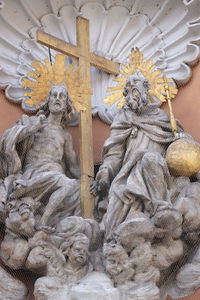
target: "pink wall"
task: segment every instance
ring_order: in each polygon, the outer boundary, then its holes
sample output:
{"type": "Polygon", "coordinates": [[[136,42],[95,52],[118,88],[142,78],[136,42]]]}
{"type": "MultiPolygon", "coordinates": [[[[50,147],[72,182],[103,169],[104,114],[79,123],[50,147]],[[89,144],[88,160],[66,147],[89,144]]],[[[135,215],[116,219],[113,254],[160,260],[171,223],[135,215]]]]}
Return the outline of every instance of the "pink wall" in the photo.
{"type": "MultiPolygon", "coordinates": [[[[185,86],[179,89],[178,95],[176,97],[172,102],[173,111],[176,118],[180,120],[184,127],[185,131],[191,134],[196,141],[200,142],[200,63],[199,63],[193,68],[192,73],[192,77],[189,83],[185,86]]],[[[163,107],[165,111],[168,111],[167,105],[165,104],[164,103],[163,107]]]]}

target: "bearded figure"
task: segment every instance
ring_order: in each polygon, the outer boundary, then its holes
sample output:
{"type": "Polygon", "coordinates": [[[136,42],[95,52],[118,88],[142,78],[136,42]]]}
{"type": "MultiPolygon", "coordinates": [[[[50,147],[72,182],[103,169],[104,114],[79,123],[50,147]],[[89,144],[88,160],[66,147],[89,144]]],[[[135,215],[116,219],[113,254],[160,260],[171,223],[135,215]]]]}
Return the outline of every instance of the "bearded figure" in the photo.
{"type": "MultiPolygon", "coordinates": [[[[175,196],[185,184],[189,182],[189,178],[185,177],[174,177],[170,175],[165,158],[167,148],[174,139],[170,124],[169,116],[159,108],[157,103],[151,103],[148,92],[150,88],[148,81],[138,72],[127,79],[126,85],[124,90],[125,104],[116,116],[111,126],[111,134],[104,144],[102,158],[103,162],[96,176],[96,191],[108,199],[108,205],[106,214],[104,216],[103,222],[106,232],[106,239],[109,241],[114,231],[121,223],[130,218],[133,213],[137,211],[145,213],[150,218],[156,226],[163,229],[172,231],[180,227],[182,222],[182,218],[178,211],[174,209],[172,204],[175,196]]],[[[177,122],[179,136],[183,129],[180,123],[177,122]]]]}

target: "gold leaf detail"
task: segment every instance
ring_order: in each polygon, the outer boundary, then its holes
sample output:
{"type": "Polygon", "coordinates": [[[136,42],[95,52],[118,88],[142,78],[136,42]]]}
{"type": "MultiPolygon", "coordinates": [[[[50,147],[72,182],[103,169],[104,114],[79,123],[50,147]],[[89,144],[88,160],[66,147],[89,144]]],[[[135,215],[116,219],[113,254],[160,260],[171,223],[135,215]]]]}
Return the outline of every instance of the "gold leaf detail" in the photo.
{"type": "Polygon", "coordinates": [[[61,84],[64,82],[68,90],[69,95],[72,100],[72,104],[77,111],[86,110],[86,106],[82,99],[81,95],[86,94],[91,94],[93,93],[90,88],[82,87],[81,86],[79,78],[79,67],[75,68],[76,66],[75,62],[72,62],[67,69],[65,62],[66,56],[61,54],[57,54],[55,58],[55,62],[53,67],[47,58],[44,59],[44,64],[40,61],[34,61],[32,64],[35,70],[28,73],[29,78],[23,78],[22,82],[22,86],[30,89],[30,91],[24,93],[24,97],[30,97],[24,102],[32,107],[39,108],[40,104],[46,101],[49,92],[51,88],[51,82],[56,86],[61,84]]]}
{"type": "MultiPolygon", "coordinates": [[[[147,60],[143,61],[143,55],[137,47],[135,50],[133,49],[129,58],[130,64],[121,64],[121,72],[117,77],[112,80],[119,83],[116,86],[107,88],[109,89],[106,91],[112,94],[107,95],[104,101],[108,106],[112,105],[119,100],[117,107],[120,108],[124,106],[125,100],[123,95],[123,91],[126,84],[126,81],[128,77],[136,72],[138,69],[148,81],[151,87],[149,91],[150,100],[155,103],[155,96],[162,102],[166,102],[166,95],[165,82],[163,78],[164,74],[162,70],[157,69],[153,62],[151,58],[147,60]]],[[[167,78],[167,80],[169,95],[171,99],[175,97],[178,91],[178,90],[175,86],[174,82],[171,78],[167,78]]]]}

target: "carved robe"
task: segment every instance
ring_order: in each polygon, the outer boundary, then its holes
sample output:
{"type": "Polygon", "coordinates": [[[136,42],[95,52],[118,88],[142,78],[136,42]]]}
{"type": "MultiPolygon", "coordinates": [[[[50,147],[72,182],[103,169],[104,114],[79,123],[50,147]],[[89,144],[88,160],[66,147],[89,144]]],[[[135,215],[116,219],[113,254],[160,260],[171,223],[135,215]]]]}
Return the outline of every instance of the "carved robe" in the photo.
{"type": "MultiPolygon", "coordinates": [[[[77,179],[73,179],[69,172],[65,167],[63,162],[58,163],[54,161],[39,161],[28,164],[24,164],[26,155],[30,149],[34,138],[34,135],[38,129],[34,124],[37,117],[30,117],[23,115],[21,120],[20,120],[12,127],[4,132],[0,141],[0,152],[4,159],[1,162],[1,173],[3,178],[14,174],[17,179],[14,182],[14,184],[20,184],[19,194],[20,194],[19,198],[29,196],[35,200],[35,208],[39,213],[43,211],[44,207],[48,201],[48,197],[61,186],[68,186],[68,193],[65,200],[63,202],[58,208],[56,215],[56,219],[51,218],[51,225],[53,225],[57,222],[57,218],[62,219],[62,217],[73,215],[80,215],[80,181],[77,179]]],[[[68,167],[70,164],[70,159],[68,162],[68,167]]]]}
{"type": "MultiPolygon", "coordinates": [[[[109,233],[126,219],[131,210],[147,211],[151,215],[160,201],[171,202],[172,194],[176,194],[179,189],[180,191],[181,182],[175,190],[173,185],[174,179],[170,174],[165,159],[166,150],[168,146],[174,139],[169,120],[169,118],[165,112],[155,106],[150,104],[145,112],[139,115],[135,113],[127,107],[123,108],[117,115],[114,120],[111,127],[111,135],[104,144],[103,153],[103,163],[100,169],[107,168],[109,171],[109,177],[111,184],[108,197],[109,201],[107,212],[104,218],[106,228],[109,233]]],[[[183,131],[182,126],[178,123],[179,132],[183,131]]],[[[182,178],[180,182],[189,180],[182,178]]]]}

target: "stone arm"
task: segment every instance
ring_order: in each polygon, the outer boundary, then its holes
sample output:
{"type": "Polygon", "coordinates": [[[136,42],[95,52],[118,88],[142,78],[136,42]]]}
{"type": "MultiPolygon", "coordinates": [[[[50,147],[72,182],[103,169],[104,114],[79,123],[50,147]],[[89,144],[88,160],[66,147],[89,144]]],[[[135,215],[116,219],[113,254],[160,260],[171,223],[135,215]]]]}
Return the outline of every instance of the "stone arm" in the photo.
{"type": "Polygon", "coordinates": [[[24,149],[27,149],[31,144],[31,140],[35,132],[36,132],[44,126],[45,126],[45,121],[44,123],[45,116],[41,115],[38,117],[30,117],[23,115],[21,119],[13,126],[4,132],[0,139],[0,153],[4,158],[1,164],[1,168],[3,176],[6,177],[12,174],[17,174],[21,169],[21,163],[26,152],[24,149]],[[20,154],[17,150],[17,145],[20,150],[20,154]]]}
{"type": "Polygon", "coordinates": [[[45,124],[46,117],[43,115],[29,117],[25,115],[22,115],[22,117],[16,124],[16,125],[21,127],[21,129],[17,137],[17,143],[21,142],[22,141],[28,137],[31,136],[43,127],[45,124]]]}
{"type": "Polygon", "coordinates": [[[69,171],[70,175],[74,178],[79,179],[80,177],[80,166],[79,166],[77,157],[76,153],[73,148],[73,146],[72,137],[70,133],[66,132],[65,133],[65,137],[64,154],[64,160],[66,167],[67,171],[69,171]]]}

